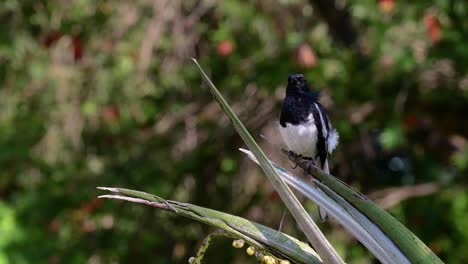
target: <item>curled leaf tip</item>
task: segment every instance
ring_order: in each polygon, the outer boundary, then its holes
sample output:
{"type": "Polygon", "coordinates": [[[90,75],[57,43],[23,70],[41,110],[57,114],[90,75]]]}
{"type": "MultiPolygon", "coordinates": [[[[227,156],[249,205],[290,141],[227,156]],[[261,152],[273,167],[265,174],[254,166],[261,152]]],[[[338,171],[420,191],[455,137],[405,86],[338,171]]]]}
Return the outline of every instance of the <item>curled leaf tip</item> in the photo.
{"type": "Polygon", "coordinates": [[[251,151],[247,149],[239,148],[239,151],[243,152],[245,154],[251,159],[255,162],[258,162],[257,158],[255,157],[251,151]]]}
{"type": "Polygon", "coordinates": [[[96,198],[103,199],[111,199],[112,198],[111,195],[101,195],[96,198]]]}
{"type": "Polygon", "coordinates": [[[198,66],[200,67],[198,62],[197,59],[196,59],[192,57],[190,59],[198,66]]]}
{"type": "Polygon", "coordinates": [[[97,187],[97,189],[102,190],[104,190],[112,192],[116,192],[116,193],[120,192],[118,188],[106,187],[97,187]]]}
{"type": "Polygon", "coordinates": [[[250,154],[251,152],[248,150],[243,148],[239,148],[240,151],[246,154],[250,154]]]}

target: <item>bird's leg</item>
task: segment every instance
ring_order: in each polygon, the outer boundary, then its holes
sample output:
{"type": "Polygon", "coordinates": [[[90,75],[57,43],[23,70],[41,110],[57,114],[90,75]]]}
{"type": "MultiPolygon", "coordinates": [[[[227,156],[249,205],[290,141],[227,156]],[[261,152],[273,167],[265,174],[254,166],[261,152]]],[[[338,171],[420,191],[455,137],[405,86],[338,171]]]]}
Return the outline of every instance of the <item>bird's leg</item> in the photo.
{"type": "Polygon", "coordinates": [[[303,156],[301,155],[296,153],[290,150],[288,153],[288,158],[296,164],[291,168],[293,169],[297,168],[298,164],[297,165],[297,160],[303,156]]]}

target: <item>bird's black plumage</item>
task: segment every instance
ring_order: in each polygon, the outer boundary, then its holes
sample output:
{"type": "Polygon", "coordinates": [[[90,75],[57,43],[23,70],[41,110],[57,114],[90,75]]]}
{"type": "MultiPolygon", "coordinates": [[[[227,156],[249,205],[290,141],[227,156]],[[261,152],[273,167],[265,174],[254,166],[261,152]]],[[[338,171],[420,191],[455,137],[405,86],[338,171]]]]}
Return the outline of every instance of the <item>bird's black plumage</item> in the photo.
{"type": "MultiPolygon", "coordinates": [[[[325,110],[318,101],[319,93],[311,91],[303,75],[299,74],[288,75],[288,81],[285,98],[283,102],[280,118],[280,125],[279,129],[284,141],[290,150],[315,163],[319,163],[322,170],[329,173],[328,160],[328,154],[335,148],[338,143],[338,134],[331,124],[325,110]]],[[[319,207],[319,215],[322,220],[327,219],[327,212],[319,207]]]]}
{"type": "Polygon", "coordinates": [[[288,76],[288,83],[286,91],[286,96],[283,102],[281,115],[280,116],[280,123],[282,127],[286,127],[286,123],[289,123],[293,125],[297,125],[301,123],[305,122],[312,110],[311,107],[313,103],[317,102],[319,96],[319,92],[312,92],[309,87],[302,74],[292,74],[288,76]]]}
{"type": "MultiPolygon", "coordinates": [[[[314,144],[311,142],[315,142],[315,150],[315,157],[305,157],[315,160],[318,158],[322,169],[325,164],[329,150],[328,147],[328,140],[331,134],[329,133],[332,129],[331,125],[325,110],[318,101],[319,92],[312,92],[302,74],[293,74],[288,76],[288,83],[286,91],[286,96],[283,102],[280,118],[280,123],[281,127],[286,128],[287,125],[297,126],[305,124],[309,126],[316,125],[316,139],[310,138],[310,142],[303,142],[303,144],[314,144]],[[311,115],[313,118],[313,123],[309,122],[311,115]]],[[[296,153],[300,154],[304,156],[304,153],[296,153]]]]}
{"type": "MultiPolygon", "coordinates": [[[[329,171],[327,156],[335,148],[338,143],[338,134],[331,124],[325,110],[318,101],[319,93],[311,91],[303,75],[299,74],[288,75],[288,81],[285,98],[283,102],[280,118],[280,132],[289,149],[305,158],[309,159],[313,162],[319,162],[321,169],[328,173],[329,171]]],[[[319,208],[320,219],[325,220],[327,217],[326,211],[319,208]]]]}
{"type": "MultiPolygon", "coordinates": [[[[317,152],[316,155],[315,160],[317,157],[320,159],[320,163],[322,170],[326,161],[328,152],[327,148],[325,135],[323,133],[323,126],[322,122],[318,121],[320,122],[314,122],[317,127],[317,137],[318,139],[316,145],[317,152]]],[[[313,107],[312,108],[312,113],[315,121],[316,120],[320,120],[320,116],[319,112],[320,110],[317,110],[315,106],[313,107]]],[[[313,103],[319,106],[317,107],[320,109],[323,108],[317,103],[313,103]]],[[[323,114],[322,118],[326,120],[326,118],[323,114]]]]}

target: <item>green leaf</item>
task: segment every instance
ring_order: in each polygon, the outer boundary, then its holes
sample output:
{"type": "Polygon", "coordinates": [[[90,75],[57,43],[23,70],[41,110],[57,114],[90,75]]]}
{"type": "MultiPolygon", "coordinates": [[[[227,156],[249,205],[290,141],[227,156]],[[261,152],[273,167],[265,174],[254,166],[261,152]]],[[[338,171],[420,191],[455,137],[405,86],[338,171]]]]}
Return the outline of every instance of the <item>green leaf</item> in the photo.
{"type": "MultiPolygon", "coordinates": [[[[276,170],[289,185],[316,203],[322,208],[358,240],[382,263],[400,263],[398,264],[410,263],[409,261],[401,251],[381,230],[364,215],[354,207],[333,191],[318,181],[314,179],[314,186],[312,183],[292,174],[277,164],[272,162],[276,170]]],[[[248,157],[258,164],[258,162],[250,151],[242,149],[239,149],[248,155],[248,157]]]]}
{"type": "Polygon", "coordinates": [[[102,198],[117,199],[144,204],[172,212],[184,217],[190,218],[195,220],[221,229],[227,232],[234,238],[241,238],[258,249],[263,250],[283,259],[287,259],[295,263],[299,263],[318,264],[323,263],[318,259],[318,255],[313,251],[309,245],[281,232],[243,218],[214,210],[187,203],[178,202],[164,199],[155,195],[133,190],[121,188],[97,187],[99,189],[116,193],[116,195],[103,195],[98,198],[102,198]]]}
{"type": "Polygon", "coordinates": [[[394,242],[412,263],[419,263],[423,264],[428,263],[443,263],[421,240],[390,214],[378,206],[365,196],[352,188],[340,180],[333,176],[324,172],[315,166],[309,166],[309,161],[301,159],[297,161],[298,165],[320,181],[323,184],[343,198],[371,220],[376,225],[394,242]]]}

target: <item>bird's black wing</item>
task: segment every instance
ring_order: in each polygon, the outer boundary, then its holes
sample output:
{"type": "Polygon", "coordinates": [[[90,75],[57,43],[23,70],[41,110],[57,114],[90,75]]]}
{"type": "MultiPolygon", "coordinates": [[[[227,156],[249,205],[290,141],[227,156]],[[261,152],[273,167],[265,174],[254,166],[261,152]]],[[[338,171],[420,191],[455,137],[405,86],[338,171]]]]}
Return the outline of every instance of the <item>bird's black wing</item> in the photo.
{"type": "Polygon", "coordinates": [[[327,157],[328,150],[327,147],[327,132],[329,129],[329,123],[328,118],[322,106],[318,102],[314,102],[316,103],[311,104],[310,109],[313,115],[315,124],[317,129],[317,137],[316,149],[317,153],[315,158],[319,157],[321,167],[323,170],[327,157]]]}

